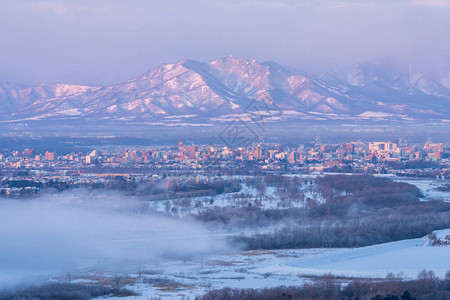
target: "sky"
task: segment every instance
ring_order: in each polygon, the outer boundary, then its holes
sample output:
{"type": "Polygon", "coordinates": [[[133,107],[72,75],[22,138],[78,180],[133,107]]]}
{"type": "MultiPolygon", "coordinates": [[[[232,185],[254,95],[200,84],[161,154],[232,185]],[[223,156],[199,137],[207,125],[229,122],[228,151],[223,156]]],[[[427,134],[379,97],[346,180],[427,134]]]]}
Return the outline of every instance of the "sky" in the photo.
{"type": "Polygon", "coordinates": [[[260,0],[166,0],[162,1],[144,0],[121,1],[117,0],[2,0],[0,7],[0,83],[18,83],[33,85],[60,82],[100,86],[117,83],[133,77],[163,63],[172,63],[184,59],[208,61],[231,54],[237,57],[253,58],[259,61],[272,60],[301,71],[316,72],[346,67],[362,61],[383,58],[399,60],[406,64],[436,68],[450,62],[450,0],[288,0],[284,1],[260,0]]]}

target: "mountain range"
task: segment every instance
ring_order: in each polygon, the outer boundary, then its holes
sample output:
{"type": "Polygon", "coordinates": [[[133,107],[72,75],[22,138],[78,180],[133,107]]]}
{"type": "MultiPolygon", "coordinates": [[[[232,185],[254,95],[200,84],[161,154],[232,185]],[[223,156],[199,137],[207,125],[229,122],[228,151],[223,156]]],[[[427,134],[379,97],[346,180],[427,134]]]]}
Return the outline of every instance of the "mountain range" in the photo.
{"type": "Polygon", "coordinates": [[[10,84],[0,84],[0,122],[64,120],[127,121],[172,125],[222,122],[238,117],[244,118],[251,103],[270,104],[282,113],[272,117],[271,121],[316,121],[339,120],[343,122],[397,121],[408,122],[427,120],[450,120],[450,72],[440,76],[428,76],[421,71],[399,69],[385,61],[375,61],[363,63],[342,70],[324,73],[317,76],[309,76],[273,62],[258,62],[253,59],[236,58],[229,56],[209,62],[185,60],[172,64],[163,64],[127,81],[114,85],[101,87],[76,85],[60,83],[28,87],[10,84]]]}

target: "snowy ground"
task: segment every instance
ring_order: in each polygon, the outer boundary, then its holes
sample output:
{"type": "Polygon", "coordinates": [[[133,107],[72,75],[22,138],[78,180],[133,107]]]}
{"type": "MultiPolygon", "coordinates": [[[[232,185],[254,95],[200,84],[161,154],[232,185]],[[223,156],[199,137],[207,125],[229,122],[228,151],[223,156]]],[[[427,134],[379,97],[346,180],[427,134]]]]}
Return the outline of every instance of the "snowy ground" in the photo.
{"type": "MultiPolygon", "coordinates": [[[[305,202],[301,200],[281,202],[277,193],[277,188],[273,187],[266,187],[265,193],[264,197],[258,197],[256,189],[243,183],[240,192],[230,193],[226,193],[213,196],[190,197],[190,205],[186,207],[181,207],[176,203],[181,201],[181,199],[171,199],[155,201],[151,201],[148,203],[150,208],[157,212],[167,212],[175,206],[178,207],[177,215],[181,216],[189,214],[196,214],[209,208],[220,207],[245,207],[251,205],[257,205],[263,209],[283,209],[305,207],[305,202]],[[200,202],[200,206],[195,205],[200,202]],[[244,195],[244,197],[240,197],[240,195],[244,195]]],[[[316,193],[314,185],[307,184],[300,187],[305,199],[309,197],[315,199],[319,202],[323,202],[324,201],[320,194],[316,193]]]]}
{"type": "Polygon", "coordinates": [[[404,182],[414,185],[420,189],[424,195],[426,200],[432,199],[441,200],[448,202],[450,202],[450,192],[442,191],[437,190],[439,187],[443,187],[450,184],[450,180],[436,179],[420,179],[412,178],[392,177],[393,181],[404,182]]]}
{"type": "MultiPolygon", "coordinates": [[[[295,201],[280,201],[280,197],[277,193],[277,188],[271,187],[266,188],[264,197],[259,197],[256,189],[242,182],[242,187],[241,191],[234,193],[221,194],[214,196],[194,197],[190,198],[191,204],[187,207],[180,207],[177,203],[179,200],[173,200],[169,199],[165,200],[149,202],[149,206],[155,211],[160,212],[166,212],[175,206],[179,207],[177,215],[182,216],[188,214],[196,214],[209,208],[218,207],[244,207],[250,205],[257,205],[264,209],[283,209],[304,207],[306,202],[301,200],[295,201]],[[194,205],[200,201],[201,205],[194,205]],[[239,196],[244,194],[244,197],[239,196]]],[[[393,175],[376,175],[382,177],[388,177],[395,181],[408,183],[414,185],[420,189],[424,196],[421,200],[425,201],[435,199],[450,202],[450,192],[446,191],[439,191],[438,188],[443,187],[450,184],[450,180],[439,179],[435,178],[420,178],[400,177],[393,175]]],[[[325,201],[321,195],[317,192],[315,184],[308,184],[301,185],[300,189],[304,196],[304,199],[310,198],[314,199],[320,203],[325,201]]],[[[328,174],[336,174],[334,173],[325,173],[321,174],[305,175],[299,174],[293,175],[289,175],[291,178],[295,176],[308,181],[315,177],[328,174]]],[[[227,179],[244,179],[244,176],[228,176],[227,179]]],[[[351,176],[356,174],[347,174],[351,176]]]]}
{"type": "MultiPolygon", "coordinates": [[[[430,246],[428,238],[405,240],[377,245],[353,249],[345,249],[338,252],[312,257],[306,257],[284,265],[272,266],[264,270],[278,274],[290,274],[288,273],[319,275],[329,272],[338,275],[353,277],[385,277],[388,272],[398,273],[402,272],[407,276],[412,278],[416,276],[419,271],[425,269],[433,270],[439,276],[444,276],[450,269],[450,247],[436,247],[430,246]]],[[[436,232],[439,237],[444,237],[448,234],[450,234],[450,230],[442,230],[436,232]]]]}
{"type": "MultiPolygon", "coordinates": [[[[187,296],[191,298],[205,293],[209,290],[227,287],[236,288],[260,288],[295,285],[301,284],[306,279],[293,274],[276,274],[264,270],[271,266],[288,263],[303,257],[311,257],[322,254],[340,251],[335,249],[298,249],[294,250],[261,250],[227,253],[184,261],[179,260],[161,261],[157,264],[143,267],[139,278],[139,272],[125,275],[133,280],[124,287],[140,292],[141,296],[124,298],[128,299],[150,299],[155,296],[164,299],[175,299],[187,296]]],[[[92,278],[90,273],[73,280],[88,279],[92,278]]],[[[103,278],[97,274],[96,278],[103,278]]]]}
{"type": "MultiPolygon", "coordinates": [[[[124,275],[124,280],[129,283],[125,286],[139,292],[141,296],[131,297],[127,299],[149,299],[153,297],[160,297],[164,299],[181,298],[185,296],[192,298],[213,289],[228,287],[237,288],[260,288],[295,285],[300,284],[312,276],[330,273],[347,277],[370,277],[383,278],[390,272],[397,274],[401,272],[409,278],[415,278],[422,269],[432,270],[441,278],[450,268],[450,247],[431,247],[427,238],[420,238],[352,249],[304,249],[282,250],[262,250],[228,253],[215,255],[183,261],[179,260],[160,261],[156,264],[141,267],[141,275],[137,272],[124,275]]],[[[104,281],[107,274],[100,275],[82,274],[73,281],[85,280],[104,281]]],[[[450,229],[435,232],[440,238],[450,233],[450,229]]]]}

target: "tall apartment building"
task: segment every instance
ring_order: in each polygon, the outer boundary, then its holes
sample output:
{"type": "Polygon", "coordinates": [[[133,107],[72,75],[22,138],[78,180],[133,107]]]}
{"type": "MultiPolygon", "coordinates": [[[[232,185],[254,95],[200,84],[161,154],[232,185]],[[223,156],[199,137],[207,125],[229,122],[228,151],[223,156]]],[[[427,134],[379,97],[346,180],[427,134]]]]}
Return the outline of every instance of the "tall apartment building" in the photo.
{"type": "Polygon", "coordinates": [[[373,152],[375,151],[386,152],[390,152],[394,151],[398,148],[396,143],[388,142],[372,142],[370,143],[369,144],[369,150],[373,152]]]}
{"type": "Polygon", "coordinates": [[[55,160],[55,152],[50,152],[46,151],[45,154],[45,159],[49,161],[51,161],[55,160]]]}

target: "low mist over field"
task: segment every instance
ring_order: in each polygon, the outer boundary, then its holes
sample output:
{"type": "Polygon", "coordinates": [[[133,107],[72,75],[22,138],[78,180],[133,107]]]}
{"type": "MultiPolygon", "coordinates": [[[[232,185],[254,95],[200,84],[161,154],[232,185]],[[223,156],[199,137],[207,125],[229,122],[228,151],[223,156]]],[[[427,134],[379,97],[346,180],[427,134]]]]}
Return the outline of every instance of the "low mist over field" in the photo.
{"type": "MultiPolygon", "coordinates": [[[[29,202],[9,201],[0,201],[0,239],[2,243],[0,250],[0,287],[29,279],[34,275],[83,270],[94,267],[118,272],[136,270],[143,264],[155,263],[164,256],[189,257],[225,249],[224,244],[217,238],[212,238],[207,230],[200,225],[192,222],[182,222],[177,220],[149,215],[139,215],[135,213],[124,211],[124,204],[118,210],[113,207],[106,207],[105,203],[73,203],[44,199],[40,199],[29,202]]],[[[107,205],[113,204],[110,200],[107,205]]]]}

